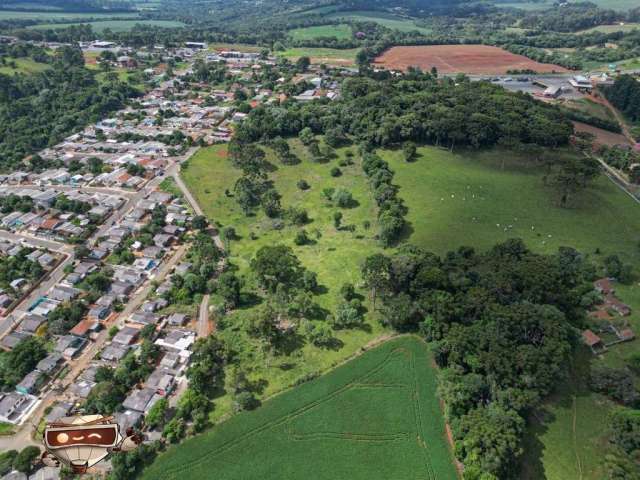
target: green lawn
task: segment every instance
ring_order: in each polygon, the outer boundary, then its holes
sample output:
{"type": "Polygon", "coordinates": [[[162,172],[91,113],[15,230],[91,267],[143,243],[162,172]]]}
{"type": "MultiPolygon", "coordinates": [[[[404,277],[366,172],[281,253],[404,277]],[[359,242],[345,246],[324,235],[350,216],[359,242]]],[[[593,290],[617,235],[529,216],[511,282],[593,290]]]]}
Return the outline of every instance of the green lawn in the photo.
{"type": "Polygon", "coordinates": [[[7,64],[7,65],[0,66],[0,73],[5,74],[11,75],[15,73],[23,73],[27,74],[38,73],[44,71],[51,66],[45,63],[41,63],[37,62],[32,59],[28,58],[21,58],[13,59],[7,58],[7,63],[10,63],[12,60],[16,64],[15,68],[11,67],[7,64]]]}
{"type": "Polygon", "coordinates": [[[60,29],[83,24],[89,24],[95,32],[102,33],[105,29],[109,29],[115,32],[129,31],[138,24],[142,25],[166,28],[178,28],[184,26],[185,24],[178,21],[160,20],[104,20],[106,21],[86,22],[58,23],[49,23],[39,24],[28,27],[29,28],[41,30],[48,29],[60,29]]]}
{"type": "Polygon", "coordinates": [[[420,33],[427,34],[431,33],[431,29],[417,26],[413,19],[399,16],[384,12],[378,11],[348,11],[340,12],[330,13],[326,18],[343,19],[362,22],[375,22],[388,28],[405,32],[414,31],[419,31],[420,33]]]}
{"type": "Polygon", "coordinates": [[[335,37],[338,39],[350,39],[352,36],[352,31],[350,26],[346,24],[339,24],[337,25],[332,25],[314,26],[290,30],[289,33],[293,40],[309,40],[321,37],[335,37]]]}
{"type": "Polygon", "coordinates": [[[295,59],[304,56],[310,57],[313,63],[321,63],[347,65],[351,65],[355,64],[356,55],[359,49],[341,49],[319,48],[313,48],[290,48],[282,52],[276,52],[277,55],[288,58],[295,59]]]}
{"type": "Polygon", "coordinates": [[[436,395],[436,374],[430,366],[432,359],[426,345],[415,337],[402,337],[387,342],[323,376],[276,397],[254,412],[242,413],[201,435],[169,449],[142,475],[144,479],[230,479],[296,480],[306,478],[317,480],[349,479],[354,480],[376,479],[395,480],[427,479],[452,480],[457,478],[444,432],[443,418],[436,395]]]}
{"type": "Polygon", "coordinates": [[[14,425],[9,423],[1,422],[0,423],[0,436],[7,435],[12,435],[14,432],[14,425]]]}

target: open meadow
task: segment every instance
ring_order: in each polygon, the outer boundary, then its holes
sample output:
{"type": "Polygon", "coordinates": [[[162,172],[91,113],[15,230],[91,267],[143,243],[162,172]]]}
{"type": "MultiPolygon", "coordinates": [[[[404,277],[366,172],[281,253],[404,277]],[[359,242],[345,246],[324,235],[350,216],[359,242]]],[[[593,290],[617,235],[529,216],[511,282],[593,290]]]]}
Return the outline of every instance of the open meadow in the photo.
{"type": "MultiPolygon", "coordinates": [[[[555,191],[544,184],[540,167],[514,153],[500,150],[452,152],[434,147],[419,147],[416,161],[407,164],[399,150],[378,151],[395,172],[394,183],[400,187],[399,194],[409,209],[406,241],[441,255],[464,244],[482,250],[508,238],[521,237],[534,252],[555,253],[560,246],[573,246],[599,264],[607,255],[616,254],[640,270],[638,205],[604,177],[577,197],[570,208],[559,208],[555,191]]],[[[304,228],[314,237],[316,230],[321,234],[314,245],[299,247],[292,242],[298,228],[287,226],[277,231],[261,211],[254,217],[245,217],[233,198],[224,194],[226,188],[231,190],[240,173],[228,162],[225,145],[203,149],[192,159],[183,176],[210,218],[225,226],[234,226],[241,239],[230,243],[231,259],[243,276],[247,274],[249,261],[260,246],[278,243],[290,245],[305,267],[318,272],[319,283],[328,289],[316,299],[323,308],[333,310],[338,299],[337,292],[342,282],[359,282],[359,266],[365,257],[381,250],[374,238],[375,221],[369,230],[362,228],[363,220],[375,219],[375,208],[359,163],[342,168],[342,177],[330,177],[329,172],[350,148],[337,149],[338,158],[328,163],[312,163],[298,139],[290,140],[291,149],[301,160],[301,164],[290,166],[280,165],[269,150],[266,158],[277,167],[270,175],[286,209],[293,205],[306,208],[313,221],[304,228]],[[344,212],[344,223],[356,225],[356,232],[337,232],[331,222],[332,208],[320,192],[328,186],[346,188],[353,193],[357,206],[344,212]],[[305,192],[295,186],[302,178],[312,187],[305,192]]],[[[588,355],[579,357],[570,380],[532,418],[527,443],[531,447],[525,458],[525,478],[598,480],[602,473],[597,454],[605,436],[606,415],[612,405],[600,396],[586,390],[584,383],[590,362],[599,361],[588,355]]],[[[369,342],[385,334],[375,315],[367,314],[366,320],[370,330],[341,331],[338,335],[343,344],[342,349],[322,351],[307,344],[291,370],[259,367],[257,377],[269,379],[266,395],[281,391],[309,372],[325,371],[369,342]]],[[[633,308],[629,323],[635,331],[640,331],[640,296],[637,285],[618,287],[619,297],[633,308]]],[[[611,349],[602,359],[607,365],[620,366],[638,347],[634,341],[611,349]]],[[[211,419],[218,420],[230,411],[230,400],[224,397],[218,400],[211,419]]],[[[252,307],[234,312],[229,322],[239,321],[252,307]]]]}
{"type": "Polygon", "coordinates": [[[636,23],[617,23],[619,24],[607,25],[601,25],[577,32],[585,34],[595,32],[609,33],[620,32],[629,32],[635,30],[640,29],[640,24],[636,23]]]}
{"type": "Polygon", "coordinates": [[[356,56],[359,49],[355,48],[351,49],[342,49],[320,48],[304,47],[306,48],[290,48],[282,52],[276,52],[277,55],[294,60],[303,56],[310,57],[312,63],[326,64],[348,66],[354,65],[356,56]]]}
{"type": "Polygon", "coordinates": [[[289,31],[289,34],[293,40],[299,40],[301,41],[314,39],[320,37],[334,37],[338,39],[350,39],[352,36],[352,31],[350,26],[346,24],[339,24],[335,25],[328,25],[314,26],[294,29],[289,31]]]}
{"type": "Polygon", "coordinates": [[[29,58],[7,58],[7,63],[3,65],[0,65],[0,73],[10,75],[17,73],[29,74],[42,72],[50,68],[50,64],[37,62],[29,58]]]}
{"type": "Polygon", "coordinates": [[[22,10],[18,11],[4,10],[0,10],[0,20],[18,19],[27,20],[40,20],[44,22],[48,20],[60,20],[67,19],[71,20],[78,19],[105,19],[116,18],[120,19],[125,18],[138,18],[139,14],[136,12],[101,13],[97,12],[85,13],[57,11],[32,11],[22,10]]]}
{"type": "Polygon", "coordinates": [[[379,11],[338,11],[330,14],[326,18],[339,19],[343,19],[360,22],[375,22],[385,27],[405,32],[413,31],[417,31],[424,34],[428,34],[432,31],[427,28],[417,26],[413,19],[396,15],[390,13],[379,11]]]}
{"type": "MultiPolygon", "coordinates": [[[[360,280],[360,266],[366,257],[381,250],[374,238],[375,229],[364,230],[363,221],[375,218],[375,209],[364,174],[358,164],[342,168],[343,174],[337,178],[330,175],[331,168],[337,165],[338,159],[328,163],[315,163],[308,159],[306,151],[298,140],[291,140],[291,148],[301,161],[298,165],[281,165],[267,149],[267,158],[276,169],[269,174],[282,198],[281,203],[284,209],[294,206],[307,209],[311,221],[304,227],[313,241],[312,245],[296,246],[293,239],[300,228],[286,223],[284,228],[274,228],[274,221],[259,210],[251,218],[245,215],[234,198],[225,194],[226,189],[231,191],[241,172],[231,165],[226,155],[226,145],[219,145],[201,150],[189,160],[189,166],[180,173],[208,217],[223,227],[233,226],[239,239],[229,242],[230,260],[245,281],[246,290],[255,289],[254,279],[249,270],[250,261],[261,247],[280,243],[291,247],[304,266],[317,273],[321,292],[313,299],[322,308],[333,312],[341,298],[339,290],[344,282],[358,284],[360,280]],[[349,189],[356,203],[350,209],[343,209],[343,225],[356,225],[356,232],[337,231],[333,225],[332,214],[339,209],[330,206],[321,191],[328,187],[349,189]],[[311,186],[307,191],[300,190],[296,184],[303,179],[311,186]]],[[[299,359],[284,358],[287,368],[279,368],[265,359],[254,360],[251,365],[254,377],[268,380],[263,396],[269,396],[289,387],[302,377],[323,372],[357,352],[359,348],[389,332],[371,315],[367,315],[364,328],[335,331],[341,348],[333,349],[322,349],[307,343],[301,348],[299,359]]],[[[242,321],[255,311],[255,301],[230,313],[226,322],[231,325],[242,321]]],[[[230,412],[230,398],[226,396],[217,400],[211,417],[215,421],[230,412]]],[[[344,158],[345,148],[337,151],[339,158],[344,158]]],[[[221,334],[234,335],[233,328],[221,334]]],[[[253,350],[260,351],[260,346],[256,343],[253,350]]],[[[247,338],[245,342],[256,342],[247,338]]]]}
{"type": "Polygon", "coordinates": [[[318,480],[383,478],[387,480],[453,480],[457,478],[450,450],[447,443],[443,419],[436,393],[436,374],[431,366],[432,358],[426,344],[414,337],[399,337],[367,352],[323,376],[269,400],[256,411],[239,414],[205,433],[170,449],[145,471],[142,478],[165,480],[188,478],[192,480],[215,478],[222,480],[252,479],[275,480],[297,480],[303,478],[318,480]]]}

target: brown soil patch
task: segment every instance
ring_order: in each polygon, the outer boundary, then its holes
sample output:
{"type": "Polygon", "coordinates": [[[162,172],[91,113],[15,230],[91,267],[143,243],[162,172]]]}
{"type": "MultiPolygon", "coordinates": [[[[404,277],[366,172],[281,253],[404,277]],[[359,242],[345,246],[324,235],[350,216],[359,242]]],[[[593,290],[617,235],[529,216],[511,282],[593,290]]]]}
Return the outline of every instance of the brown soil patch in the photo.
{"type": "Polygon", "coordinates": [[[413,46],[393,47],[375,59],[375,64],[391,69],[404,70],[411,66],[418,67],[424,70],[429,70],[435,66],[440,73],[490,74],[488,75],[506,74],[508,70],[532,70],[540,73],[567,72],[565,68],[557,65],[540,63],[493,46],[483,45],[435,45],[433,46],[413,46]]]}
{"type": "Polygon", "coordinates": [[[576,132],[587,132],[595,135],[595,142],[598,144],[610,146],[619,145],[630,145],[627,139],[624,135],[612,132],[579,122],[573,122],[576,132]]]}

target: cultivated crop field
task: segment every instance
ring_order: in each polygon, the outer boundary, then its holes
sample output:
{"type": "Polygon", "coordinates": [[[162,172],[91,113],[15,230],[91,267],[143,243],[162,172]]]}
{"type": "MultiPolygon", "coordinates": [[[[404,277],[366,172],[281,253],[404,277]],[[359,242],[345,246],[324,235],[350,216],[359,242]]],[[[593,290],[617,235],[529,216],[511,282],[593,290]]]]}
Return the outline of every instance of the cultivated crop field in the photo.
{"type": "Polygon", "coordinates": [[[235,480],[239,479],[294,480],[306,478],[317,480],[351,479],[364,480],[383,478],[387,480],[453,480],[457,478],[446,439],[443,419],[436,393],[436,374],[431,366],[432,358],[425,343],[414,337],[401,337],[389,341],[325,375],[274,398],[255,411],[238,415],[205,433],[168,450],[142,475],[144,479],[204,479],[235,480]]]}
{"type": "Polygon", "coordinates": [[[540,73],[567,72],[565,68],[556,65],[539,63],[521,55],[517,55],[493,46],[481,45],[436,45],[432,46],[414,46],[392,47],[374,60],[375,64],[390,69],[406,70],[410,66],[419,67],[424,70],[428,70],[435,66],[440,73],[495,74],[504,74],[511,70],[533,70],[540,73]]]}

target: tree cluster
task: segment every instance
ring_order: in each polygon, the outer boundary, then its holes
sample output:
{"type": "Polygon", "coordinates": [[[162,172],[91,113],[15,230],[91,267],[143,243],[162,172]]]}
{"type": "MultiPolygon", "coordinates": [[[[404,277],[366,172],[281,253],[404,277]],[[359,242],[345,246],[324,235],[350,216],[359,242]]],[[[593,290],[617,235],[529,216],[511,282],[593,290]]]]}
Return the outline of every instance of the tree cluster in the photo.
{"type": "Polygon", "coordinates": [[[556,255],[537,255],[528,250],[520,240],[509,240],[484,253],[478,253],[470,248],[462,248],[443,257],[407,245],[391,256],[377,254],[367,258],[362,271],[364,281],[375,299],[382,298],[381,319],[399,331],[418,329],[429,340],[435,342],[436,361],[441,368],[440,392],[456,441],[456,455],[477,478],[511,478],[515,476],[517,460],[522,450],[521,443],[525,416],[548,394],[563,371],[572,347],[573,327],[580,325],[585,313],[579,303],[582,295],[592,290],[593,269],[579,252],[563,247],[556,255]]]}
{"type": "Polygon", "coordinates": [[[362,151],[362,167],[369,180],[369,183],[373,193],[374,198],[378,206],[378,223],[379,229],[378,236],[381,242],[385,246],[390,246],[398,240],[402,233],[406,224],[404,216],[408,211],[398,196],[398,187],[392,184],[394,174],[387,163],[374,153],[362,151]]]}

